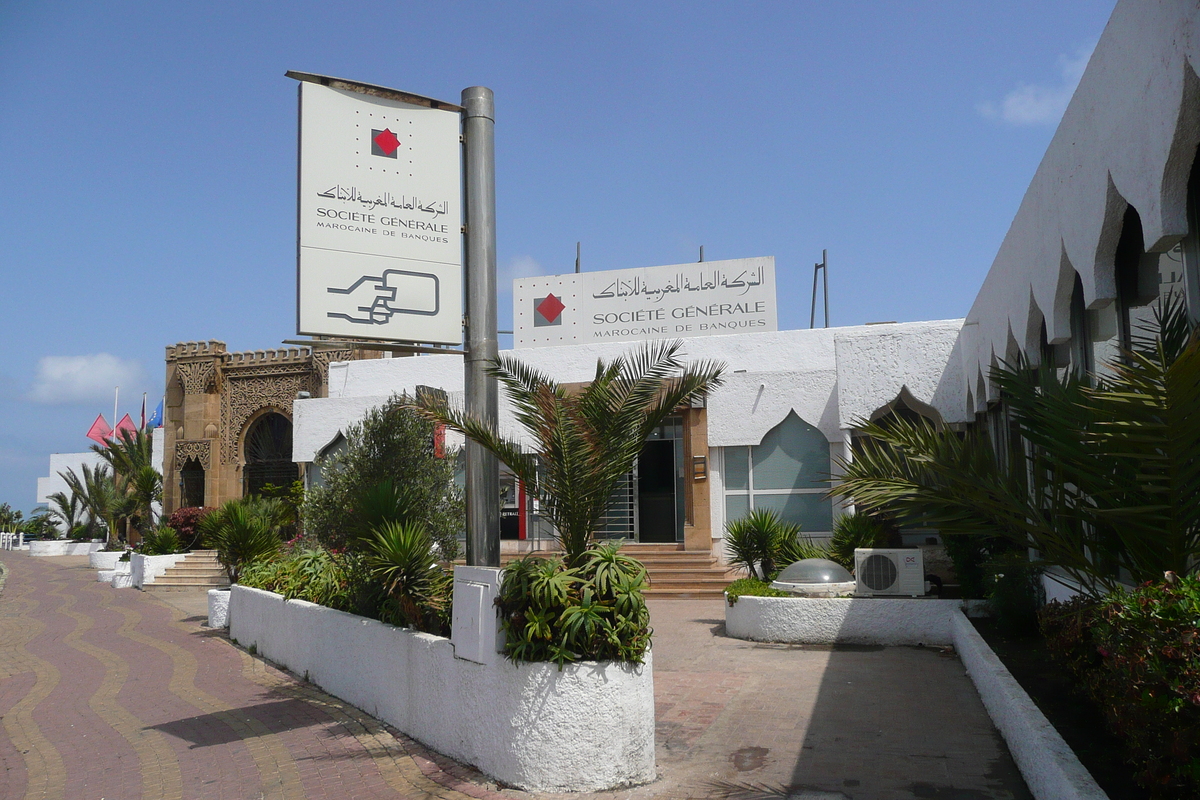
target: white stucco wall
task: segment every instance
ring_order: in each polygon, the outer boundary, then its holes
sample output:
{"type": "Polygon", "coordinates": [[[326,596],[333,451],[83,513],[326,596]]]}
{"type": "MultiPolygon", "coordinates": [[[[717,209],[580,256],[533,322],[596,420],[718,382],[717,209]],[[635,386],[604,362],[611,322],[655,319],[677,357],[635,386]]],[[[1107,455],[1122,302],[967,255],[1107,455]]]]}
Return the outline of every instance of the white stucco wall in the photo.
{"type": "Polygon", "coordinates": [[[50,495],[59,492],[69,495],[70,491],[65,481],[60,474],[72,470],[82,478],[82,467],[85,463],[91,469],[105,462],[97,453],[90,451],[75,453],[56,453],[49,456],[48,476],[38,478],[37,487],[37,504],[48,504],[50,495]]]}
{"type": "Polygon", "coordinates": [[[178,554],[151,556],[133,553],[130,560],[131,565],[132,585],[138,588],[142,588],[147,584],[153,584],[156,578],[162,576],[166,570],[185,558],[187,553],[178,554]]]}
{"type": "Polygon", "coordinates": [[[1066,342],[1070,334],[1069,307],[1075,272],[1079,274],[1088,307],[1101,307],[1116,299],[1113,259],[1127,203],[1140,213],[1146,246],[1152,252],[1166,252],[1188,232],[1186,186],[1200,134],[1200,82],[1194,69],[1200,54],[1200,8],[1191,0],[1122,0],[1117,5],[969,313],[961,342],[963,385],[973,391],[976,410],[983,410],[991,390],[985,384],[992,360],[1005,358],[1011,333],[1015,345],[1037,359],[1040,324],[1044,317],[1050,343],[1066,342]]]}
{"type": "Polygon", "coordinates": [[[648,782],[655,778],[652,660],[638,667],[608,663],[579,663],[560,669],[553,664],[514,664],[499,659],[485,665],[455,657],[454,646],[448,639],[394,627],[302,601],[285,601],[279,595],[235,585],[229,600],[230,637],[244,647],[255,646],[260,654],[450,757],[468,763],[506,784],[537,791],[594,791],[648,782]]]}
{"type": "MultiPolygon", "coordinates": [[[[949,422],[962,418],[962,384],[947,363],[961,320],[739,334],[688,339],[683,345],[687,361],[714,360],[727,364],[726,383],[708,397],[709,441],[712,447],[756,444],[792,410],[840,447],[850,419],[846,414],[871,406],[863,416],[893,400],[905,385],[919,401],[935,406],[949,422]]],[[[316,454],[368,410],[396,393],[414,394],[418,384],[446,389],[451,403],[462,402],[463,362],[456,355],[342,362],[331,367],[330,397],[295,401],[293,450],[296,461],[312,461],[316,454]]],[[[609,360],[638,346],[634,343],[608,343],[505,351],[564,383],[585,382],[593,378],[597,359],[609,360]]],[[[500,431],[520,441],[524,437],[502,395],[500,411],[500,431]]]]}
{"type": "Polygon", "coordinates": [[[30,556],[43,557],[74,555],[89,555],[93,552],[104,549],[104,542],[75,542],[63,539],[49,540],[31,541],[28,546],[30,556]]]}
{"type": "Polygon", "coordinates": [[[962,601],[928,599],[739,597],[734,605],[725,604],[726,632],[731,637],[756,641],[813,644],[947,645],[953,642],[952,616],[959,613],[962,601]]]}

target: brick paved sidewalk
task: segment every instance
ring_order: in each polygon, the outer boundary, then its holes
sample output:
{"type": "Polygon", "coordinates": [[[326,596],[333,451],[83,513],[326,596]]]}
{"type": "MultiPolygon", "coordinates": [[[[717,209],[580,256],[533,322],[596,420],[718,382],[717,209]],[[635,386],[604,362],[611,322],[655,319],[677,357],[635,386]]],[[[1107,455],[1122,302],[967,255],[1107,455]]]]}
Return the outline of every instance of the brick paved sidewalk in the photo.
{"type": "Polygon", "coordinates": [[[480,774],[429,751],[363,713],[233,646],[223,634],[202,627],[199,598],[168,603],[156,595],[97,583],[84,558],[36,558],[4,552],[9,574],[0,602],[0,798],[66,798],[70,800],[188,798],[500,798],[639,800],[722,798],[726,800],[1023,800],[1030,796],[956,656],[934,650],[911,648],[827,648],[756,644],[724,637],[722,601],[651,600],[654,630],[658,780],[648,786],[594,795],[538,795],[494,787],[480,774]]]}
{"type": "Polygon", "coordinates": [[[484,777],[388,731],[371,717],[252,657],[158,598],[135,590],[115,590],[96,581],[84,558],[33,558],[15,552],[2,555],[9,572],[0,603],[0,797],[99,800],[194,798],[354,798],[495,798],[484,777]]]}

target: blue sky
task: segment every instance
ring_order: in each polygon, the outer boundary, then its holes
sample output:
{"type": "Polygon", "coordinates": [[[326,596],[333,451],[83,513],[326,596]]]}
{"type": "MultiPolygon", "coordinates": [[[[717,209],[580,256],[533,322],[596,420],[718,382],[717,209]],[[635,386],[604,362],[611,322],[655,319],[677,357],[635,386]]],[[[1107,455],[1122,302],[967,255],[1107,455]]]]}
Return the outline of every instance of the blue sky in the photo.
{"type": "MultiPolygon", "coordinates": [[[[813,262],[829,249],[831,323],[956,318],[966,313],[1113,5],[1111,0],[1070,2],[492,3],[311,2],[99,3],[8,0],[0,4],[0,278],[0,414],[0,499],[28,511],[50,453],[86,450],[85,431],[97,413],[112,414],[112,386],[121,385],[122,414],[163,391],[163,346],[181,340],[221,338],[233,349],[265,349],[294,336],[296,89],[288,68],[362,80],[457,102],[462,88],[481,83],[497,93],[498,249],[502,288],[514,277],[572,271],[576,240],[582,243],[585,270],[691,262],[704,244],[706,260],[775,255],[781,328],[807,326],[813,262]]],[[[507,289],[500,297],[501,328],[510,328],[511,302],[507,289]]]]}

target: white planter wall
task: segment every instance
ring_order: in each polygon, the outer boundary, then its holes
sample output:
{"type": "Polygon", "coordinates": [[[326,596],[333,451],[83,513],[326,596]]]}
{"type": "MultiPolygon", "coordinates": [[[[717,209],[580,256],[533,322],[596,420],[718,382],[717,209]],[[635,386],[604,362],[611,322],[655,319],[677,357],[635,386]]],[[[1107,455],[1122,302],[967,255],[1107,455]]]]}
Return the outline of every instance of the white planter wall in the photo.
{"type": "Polygon", "coordinates": [[[227,628],[229,624],[229,618],[230,590],[211,589],[207,592],[208,610],[208,628],[227,628]]]}
{"type": "Polygon", "coordinates": [[[596,791],[649,782],[655,778],[653,681],[650,653],[641,667],[602,662],[568,665],[561,671],[553,664],[513,664],[498,658],[484,664],[457,658],[449,639],[402,629],[301,601],[284,601],[281,595],[234,585],[229,610],[231,638],[292,671],[442,753],[466,763],[507,784],[535,791],[596,791]]]}
{"type": "Polygon", "coordinates": [[[29,542],[29,556],[39,556],[44,557],[74,555],[89,555],[94,552],[102,550],[106,544],[102,542],[74,542],[69,540],[62,539],[58,540],[42,540],[29,542]]]}
{"type": "Polygon", "coordinates": [[[140,589],[145,585],[154,583],[156,578],[164,574],[166,570],[185,558],[187,554],[178,554],[155,556],[148,556],[135,553],[130,558],[132,581],[132,585],[140,589]]]}
{"type": "Polygon", "coordinates": [[[107,551],[99,550],[89,553],[89,566],[94,569],[101,570],[114,570],[124,551],[107,551]]]}
{"type": "Polygon", "coordinates": [[[863,598],[787,598],[742,596],[732,607],[726,602],[726,632],[732,637],[757,641],[817,644],[947,645],[953,642],[952,619],[962,604],[957,600],[863,598]]]}

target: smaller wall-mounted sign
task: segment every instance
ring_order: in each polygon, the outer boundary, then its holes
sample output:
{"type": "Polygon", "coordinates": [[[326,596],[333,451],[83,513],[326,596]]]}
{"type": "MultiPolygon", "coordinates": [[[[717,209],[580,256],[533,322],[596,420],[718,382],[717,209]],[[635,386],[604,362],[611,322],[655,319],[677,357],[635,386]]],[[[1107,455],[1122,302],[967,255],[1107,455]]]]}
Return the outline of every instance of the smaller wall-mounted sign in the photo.
{"type": "Polygon", "coordinates": [[[603,341],[638,341],[778,330],[773,257],[754,258],[529,278],[514,281],[514,347],[519,348],[581,344],[603,341]]]}

